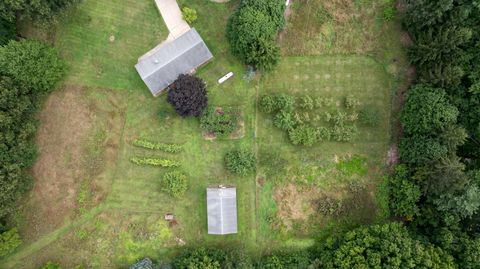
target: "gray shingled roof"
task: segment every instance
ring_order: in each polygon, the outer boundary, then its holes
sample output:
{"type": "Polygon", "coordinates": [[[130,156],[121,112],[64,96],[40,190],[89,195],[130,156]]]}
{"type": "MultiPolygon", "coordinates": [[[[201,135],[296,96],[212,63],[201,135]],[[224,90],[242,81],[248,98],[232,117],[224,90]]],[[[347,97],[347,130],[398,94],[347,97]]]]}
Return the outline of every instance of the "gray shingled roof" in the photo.
{"type": "Polygon", "coordinates": [[[156,96],[168,87],[181,74],[191,73],[197,68],[214,57],[196,30],[193,28],[173,41],[169,42],[140,58],[135,67],[137,71],[153,95],[156,96]]]}
{"type": "Polygon", "coordinates": [[[237,233],[237,216],[236,193],[236,188],[231,187],[229,188],[207,188],[207,203],[208,225],[208,234],[215,234],[220,235],[237,233]]]}

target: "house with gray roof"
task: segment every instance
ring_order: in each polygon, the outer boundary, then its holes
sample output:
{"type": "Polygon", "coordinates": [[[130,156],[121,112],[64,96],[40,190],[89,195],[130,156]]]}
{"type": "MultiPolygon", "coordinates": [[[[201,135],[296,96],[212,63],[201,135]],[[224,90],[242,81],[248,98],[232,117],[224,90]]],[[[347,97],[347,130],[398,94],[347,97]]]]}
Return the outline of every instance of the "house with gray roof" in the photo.
{"type": "Polygon", "coordinates": [[[208,226],[208,234],[220,235],[233,234],[237,233],[237,212],[236,189],[235,187],[224,187],[220,186],[215,188],[207,188],[207,204],[208,226]]]}
{"type": "Polygon", "coordinates": [[[153,95],[157,96],[165,91],[177,78],[181,74],[189,74],[193,73],[201,66],[211,60],[213,56],[206,45],[203,40],[195,29],[192,28],[174,40],[168,40],[158,46],[143,56],[139,58],[138,62],[135,67],[140,76],[153,95]]]}

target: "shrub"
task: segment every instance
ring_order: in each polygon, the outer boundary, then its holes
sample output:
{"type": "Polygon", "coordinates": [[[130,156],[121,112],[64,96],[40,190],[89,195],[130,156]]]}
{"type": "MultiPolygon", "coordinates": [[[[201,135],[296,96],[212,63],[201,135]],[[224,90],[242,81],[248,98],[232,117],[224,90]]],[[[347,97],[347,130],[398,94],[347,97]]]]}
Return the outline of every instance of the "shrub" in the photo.
{"type": "Polygon", "coordinates": [[[274,126],[283,130],[289,130],[293,128],[296,125],[297,121],[294,117],[294,115],[292,112],[288,112],[283,110],[281,111],[275,115],[273,123],[274,123],[274,126]]]}
{"type": "Polygon", "coordinates": [[[381,112],[376,108],[368,106],[362,109],[359,114],[359,119],[361,124],[368,126],[377,126],[380,122],[380,118],[381,112]]]}
{"type": "Polygon", "coordinates": [[[11,229],[11,230],[4,232],[0,234],[0,257],[6,256],[12,252],[22,243],[20,237],[16,228],[11,229]]]}
{"type": "Polygon", "coordinates": [[[306,95],[302,97],[301,96],[301,100],[300,107],[307,110],[312,110],[314,107],[314,101],[310,96],[306,95]]]}
{"type": "Polygon", "coordinates": [[[182,10],[182,16],[185,21],[190,24],[196,21],[197,19],[197,13],[195,9],[192,9],[187,7],[183,7],[182,10]]]}
{"type": "Polygon", "coordinates": [[[331,134],[333,139],[338,142],[348,142],[352,140],[357,133],[358,131],[357,127],[355,125],[351,126],[335,125],[332,130],[331,134]]]}
{"type": "Polygon", "coordinates": [[[282,110],[289,111],[293,110],[293,109],[295,102],[295,98],[292,96],[284,94],[279,94],[281,95],[277,95],[275,99],[276,101],[276,106],[277,110],[282,110]]]}
{"type": "Polygon", "coordinates": [[[57,51],[53,48],[39,41],[28,40],[22,41],[11,41],[6,45],[0,48],[0,73],[9,76],[17,82],[26,87],[41,92],[47,92],[53,90],[64,74],[66,69],[66,65],[59,57],[57,51]]]}
{"type": "Polygon", "coordinates": [[[284,94],[280,94],[278,95],[264,95],[260,100],[260,108],[263,112],[267,113],[271,113],[281,111],[292,111],[295,103],[295,98],[292,96],[284,94]]]}
{"type": "Polygon", "coordinates": [[[174,144],[168,144],[152,142],[147,140],[141,139],[137,139],[133,141],[133,145],[139,147],[150,149],[159,150],[164,151],[170,153],[175,153],[179,152],[183,149],[182,145],[174,144]]]}
{"type": "Polygon", "coordinates": [[[131,160],[134,163],[140,165],[148,165],[166,167],[176,167],[180,166],[180,163],[176,161],[167,159],[150,158],[146,157],[132,157],[131,160]]]}
{"type": "Polygon", "coordinates": [[[299,125],[298,127],[290,129],[289,132],[289,137],[291,142],[295,145],[301,145],[310,146],[314,144],[314,143],[318,141],[318,133],[316,129],[310,126],[306,125],[299,125]]]}
{"type": "Polygon", "coordinates": [[[256,167],[256,163],[257,161],[254,153],[246,149],[237,149],[227,153],[225,157],[225,165],[227,170],[232,173],[239,174],[244,176],[250,173],[255,171],[256,167]]]}
{"type": "Polygon", "coordinates": [[[334,124],[339,126],[343,126],[346,122],[348,119],[347,114],[343,112],[339,111],[335,111],[337,112],[333,113],[331,117],[334,124]]]}
{"type": "Polygon", "coordinates": [[[178,114],[183,117],[192,116],[196,117],[200,116],[206,107],[208,103],[206,85],[203,80],[194,76],[190,75],[181,74],[174,82],[170,88],[168,92],[167,100],[175,109],[178,114]]]}
{"type": "Polygon", "coordinates": [[[383,17],[384,21],[388,21],[387,22],[391,21],[395,18],[396,12],[393,2],[392,3],[388,3],[384,6],[383,13],[383,17]]]}
{"type": "Polygon", "coordinates": [[[331,136],[331,133],[329,129],[325,127],[319,127],[318,129],[317,127],[318,139],[320,141],[326,141],[330,140],[331,136]]]}
{"type": "Polygon", "coordinates": [[[228,108],[221,110],[217,110],[211,107],[203,113],[200,119],[200,124],[201,128],[208,132],[213,133],[220,136],[228,136],[238,128],[239,113],[238,109],[228,108]]]}
{"type": "Polygon", "coordinates": [[[345,101],[344,103],[346,108],[349,109],[355,109],[360,103],[353,95],[349,95],[345,97],[345,101]]]}
{"type": "Polygon", "coordinates": [[[188,188],[188,183],[186,175],[182,173],[177,171],[173,171],[173,172],[166,173],[163,178],[163,190],[170,194],[170,195],[174,197],[178,197],[183,196],[186,191],[188,188]]]}
{"type": "Polygon", "coordinates": [[[277,111],[276,101],[275,96],[269,95],[265,95],[261,97],[260,102],[260,108],[263,112],[268,113],[272,113],[276,111],[277,111]]]}

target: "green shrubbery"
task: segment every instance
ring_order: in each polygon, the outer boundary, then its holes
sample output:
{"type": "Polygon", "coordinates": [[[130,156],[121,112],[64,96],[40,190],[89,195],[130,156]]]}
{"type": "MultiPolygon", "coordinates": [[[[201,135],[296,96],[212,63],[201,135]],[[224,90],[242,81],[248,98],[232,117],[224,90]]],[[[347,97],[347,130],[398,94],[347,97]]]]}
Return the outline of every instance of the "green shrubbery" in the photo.
{"type": "Polygon", "coordinates": [[[326,141],[333,140],[339,142],[348,142],[354,139],[358,131],[355,122],[358,120],[359,116],[355,109],[361,104],[355,97],[350,95],[344,98],[344,102],[345,112],[336,107],[333,98],[318,98],[314,99],[308,95],[302,95],[297,103],[294,96],[283,94],[277,94],[275,95],[266,95],[262,96],[259,102],[260,109],[265,113],[274,114],[273,123],[277,128],[287,131],[291,142],[296,145],[303,145],[310,146],[320,141],[326,141]],[[321,116],[313,110],[317,108],[330,108],[335,107],[336,109],[333,113],[325,112],[325,116],[323,120],[321,116]],[[317,126],[323,121],[327,126],[317,126]]]}
{"type": "Polygon", "coordinates": [[[314,144],[314,143],[318,141],[318,130],[313,127],[306,125],[300,125],[296,127],[289,130],[288,134],[289,134],[290,141],[295,145],[299,145],[310,146],[314,144]]]}
{"type": "Polygon", "coordinates": [[[241,175],[245,176],[255,171],[256,167],[256,158],[253,152],[246,149],[236,149],[229,152],[225,155],[225,166],[228,171],[232,173],[241,175]]]}
{"type": "Polygon", "coordinates": [[[190,24],[196,21],[197,19],[197,14],[196,10],[188,7],[183,7],[182,10],[182,16],[185,21],[190,24]]]}
{"type": "Polygon", "coordinates": [[[159,143],[150,141],[143,139],[137,139],[133,141],[133,145],[144,148],[164,151],[170,153],[176,153],[182,151],[183,148],[182,145],[175,144],[171,144],[159,143]]]}
{"type": "Polygon", "coordinates": [[[205,110],[200,119],[200,124],[201,128],[210,133],[212,133],[218,136],[228,136],[237,129],[238,129],[239,125],[240,112],[238,109],[230,108],[221,109],[217,109],[210,107],[205,110]]]}
{"type": "Polygon", "coordinates": [[[11,229],[11,230],[0,233],[0,258],[9,254],[15,250],[22,242],[18,233],[18,230],[15,228],[11,229]]]}
{"type": "Polygon", "coordinates": [[[184,194],[188,188],[188,181],[186,175],[178,171],[172,171],[174,172],[169,172],[164,175],[163,180],[163,190],[170,194],[171,196],[176,197],[180,197],[184,195],[184,194]]]}
{"type": "Polygon", "coordinates": [[[132,157],[130,160],[134,163],[140,165],[148,165],[166,167],[177,167],[181,164],[177,161],[166,159],[153,158],[145,157],[132,157]]]}

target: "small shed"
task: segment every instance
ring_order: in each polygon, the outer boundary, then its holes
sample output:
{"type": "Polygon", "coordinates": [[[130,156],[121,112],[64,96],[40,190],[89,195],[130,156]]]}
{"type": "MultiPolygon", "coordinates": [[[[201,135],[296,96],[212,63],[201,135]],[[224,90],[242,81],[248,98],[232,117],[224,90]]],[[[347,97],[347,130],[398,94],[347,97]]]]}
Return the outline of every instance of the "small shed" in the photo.
{"type": "Polygon", "coordinates": [[[236,189],[235,187],[221,187],[207,188],[207,204],[208,226],[208,234],[223,235],[237,233],[237,212],[236,189]]]}
{"type": "Polygon", "coordinates": [[[139,58],[138,62],[135,67],[140,76],[153,95],[157,96],[163,92],[169,86],[175,81],[180,74],[194,73],[197,68],[211,60],[213,56],[206,45],[203,40],[195,29],[191,29],[174,40],[166,42],[139,58]]]}

